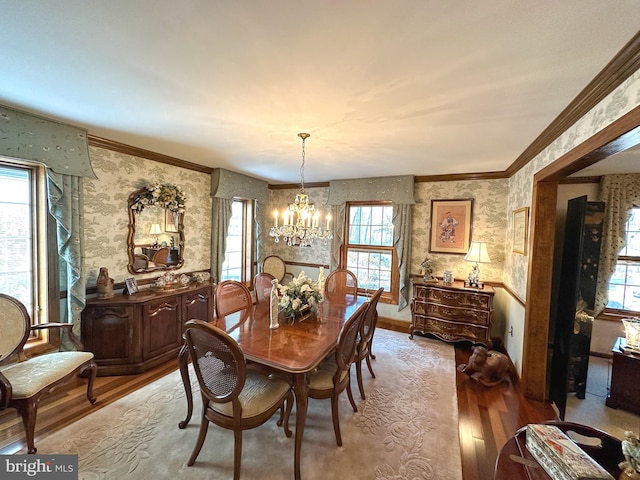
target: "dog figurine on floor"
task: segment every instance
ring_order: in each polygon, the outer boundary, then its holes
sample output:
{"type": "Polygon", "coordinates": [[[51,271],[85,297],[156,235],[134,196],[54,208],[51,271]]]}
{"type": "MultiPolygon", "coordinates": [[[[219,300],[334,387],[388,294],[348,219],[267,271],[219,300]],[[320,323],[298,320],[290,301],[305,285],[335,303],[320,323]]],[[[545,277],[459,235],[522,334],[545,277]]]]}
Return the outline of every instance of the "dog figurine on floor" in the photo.
{"type": "Polygon", "coordinates": [[[462,364],[458,366],[458,370],[466,374],[483,385],[489,387],[494,386],[506,380],[514,369],[509,357],[499,351],[489,350],[483,346],[479,345],[474,347],[468,364],[462,364]]]}

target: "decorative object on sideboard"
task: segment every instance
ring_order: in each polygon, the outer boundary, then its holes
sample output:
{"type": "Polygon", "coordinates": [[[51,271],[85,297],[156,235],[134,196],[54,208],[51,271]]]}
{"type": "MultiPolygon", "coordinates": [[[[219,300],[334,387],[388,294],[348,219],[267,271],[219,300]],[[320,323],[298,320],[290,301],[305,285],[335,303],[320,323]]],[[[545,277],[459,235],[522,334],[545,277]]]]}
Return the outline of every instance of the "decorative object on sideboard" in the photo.
{"type": "Polygon", "coordinates": [[[473,241],[467,253],[464,258],[464,260],[475,263],[472,268],[468,276],[468,280],[464,282],[465,287],[469,287],[484,288],[484,283],[479,280],[480,272],[479,263],[490,263],[491,261],[487,249],[486,242],[473,241]]]}
{"type": "Polygon", "coordinates": [[[139,291],[137,283],[137,281],[132,277],[125,279],[125,287],[123,290],[123,294],[133,295],[139,291]]]}
{"type": "Polygon", "coordinates": [[[423,281],[427,283],[437,283],[438,281],[434,273],[433,261],[427,256],[420,264],[423,270],[423,281]]]}
{"type": "Polygon", "coordinates": [[[185,274],[178,274],[171,272],[167,272],[162,275],[156,278],[154,282],[150,287],[154,290],[174,290],[188,287],[192,281],[192,276],[185,274]]]}
{"type": "Polygon", "coordinates": [[[97,298],[103,299],[112,298],[114,295],[114,279],[109,277],[108,269],[105,267],[101,267],[97,279],[97,298]]]}
{"type": "Polygon", "coordinates": [[[274,238],[274,243],[279,243],[281,236],[287,245],[304,247],[311,246],[316,239],[321,240],[325,246],[333,237],[330,228],[331,216],[327,215],[325,229],[319,222],[320,214],[305,192],[304,181],[305,151],[305,140],[310,137],[310,133],[299,133],[298,135],[302,140],[302,162],[300,170],[301,182],[301,188],[294,200],[284,211],[282,226],[278,224],[278,210],[274,210],[274,224],[270,230],[269,235],[274,238]]]}
{"type": "Polygon", "coordinates": [[[201,283],[207,281],[211,278],[211,274],[208,272],[196,272],[191,274],[191,278],[192,282],[197,283],[201,283]]]}
{"type": "Polygon", "coordinates": [[[497,385],[508,379],[514,368],[509,358],[504,354],[500,352],[492,350],[488,350],[483,346],[479,345],[474,347],[468,364],[459,364],[458,370],[468,375],[473,379],[485,386],[489,387],[497,385]]]}
{"type": "Polygon", "coordinates": [[[452,285],[454,280],[452,271],[447,270],[443,272],[443,284],[446,285],[452,285]]]}

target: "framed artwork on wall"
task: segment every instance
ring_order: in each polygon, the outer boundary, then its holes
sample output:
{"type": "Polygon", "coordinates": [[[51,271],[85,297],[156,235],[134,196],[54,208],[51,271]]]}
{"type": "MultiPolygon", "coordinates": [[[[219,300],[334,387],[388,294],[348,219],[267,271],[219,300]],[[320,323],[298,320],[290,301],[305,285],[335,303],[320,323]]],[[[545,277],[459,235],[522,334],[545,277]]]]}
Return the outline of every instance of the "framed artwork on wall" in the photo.
{"type": "Polygon", "coordinates": [[[473,199],[451,199],[447,200],[431,200],[431,223],[430,244],[429,251],[435,253],[466,254],[469,249],[471,237],[472,223],[472,213],[473,199]]]}
{"type": "Polygon", "coordinates": [[[178,228],[179,222],[179,213],[170,211],[169,209],[165,209],[165,232],[176,233],[180,230],[178,228]]]}
{"type": "Polygon", "coordinates": [[[513,231],[512,244],[512,252],[523,255],[527,255],[526,246],[527,248],[528,230],[528,225],[529,207],[524,207],[513,211],[513,231]]]}

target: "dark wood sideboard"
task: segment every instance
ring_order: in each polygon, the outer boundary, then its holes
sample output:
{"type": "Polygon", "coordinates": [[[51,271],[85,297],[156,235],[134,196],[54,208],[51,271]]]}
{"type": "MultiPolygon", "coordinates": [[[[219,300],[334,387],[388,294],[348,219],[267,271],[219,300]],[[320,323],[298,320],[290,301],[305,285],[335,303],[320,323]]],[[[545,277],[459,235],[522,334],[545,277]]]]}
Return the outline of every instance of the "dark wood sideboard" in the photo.
{"type": "Polygon", "coordinates": [[[414,331],[433,335],[440,339],[448,342],[461,341],[469,341],[475,344],[482,344],[490,348],[491,344],[490,336],[493,319],[493,299],[495,292],[491,286],[486,286],[482,289],[464,286],[464,281],[455,281],[450,285],[445,285],[441,283],[422,283],[418,282],[413,284],[413,296],[411,304],[412,316],[409,338],[413,338],[414,331]]]}
{"type": "Polygon", "coordinates": [[[98,366],[98,375],[120,375],[141,373],[172,358],[176,359],[182,344],[183,324],[190,319],[212,320],[213,316],[213,284],[207,282],[172,291],[157,291],[146,289],[132,295],[119,294],[109,299],[87,299],[87,304],[82,313],[82,323],[81,336],[85,350],[93,352],[98,366]]]}
{"type": "Polygon", "coordinates": [[[640,415],[640,355],[627,352],[624,351],[625,337],[618,337],[612,350],[613,357],[612,364],[610,389],[606,401],[606,405],[610,407],[623,409],[631,412],[640,415]]]}

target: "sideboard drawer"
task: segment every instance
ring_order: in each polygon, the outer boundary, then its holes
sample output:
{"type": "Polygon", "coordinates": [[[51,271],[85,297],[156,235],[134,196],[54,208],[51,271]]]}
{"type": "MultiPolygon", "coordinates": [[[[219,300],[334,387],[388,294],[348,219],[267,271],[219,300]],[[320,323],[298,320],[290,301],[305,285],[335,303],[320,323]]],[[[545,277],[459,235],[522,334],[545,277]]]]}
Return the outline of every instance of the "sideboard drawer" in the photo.
{"type": "Polygon", "coordinates": [[[430,302],[440,303],[445,305],[460,306],[465,306],[477,309],[491,309],[492,294],[478,293],[463,291],[455,291],[436,288],[427,289],[426,299],[430,302]]]}

